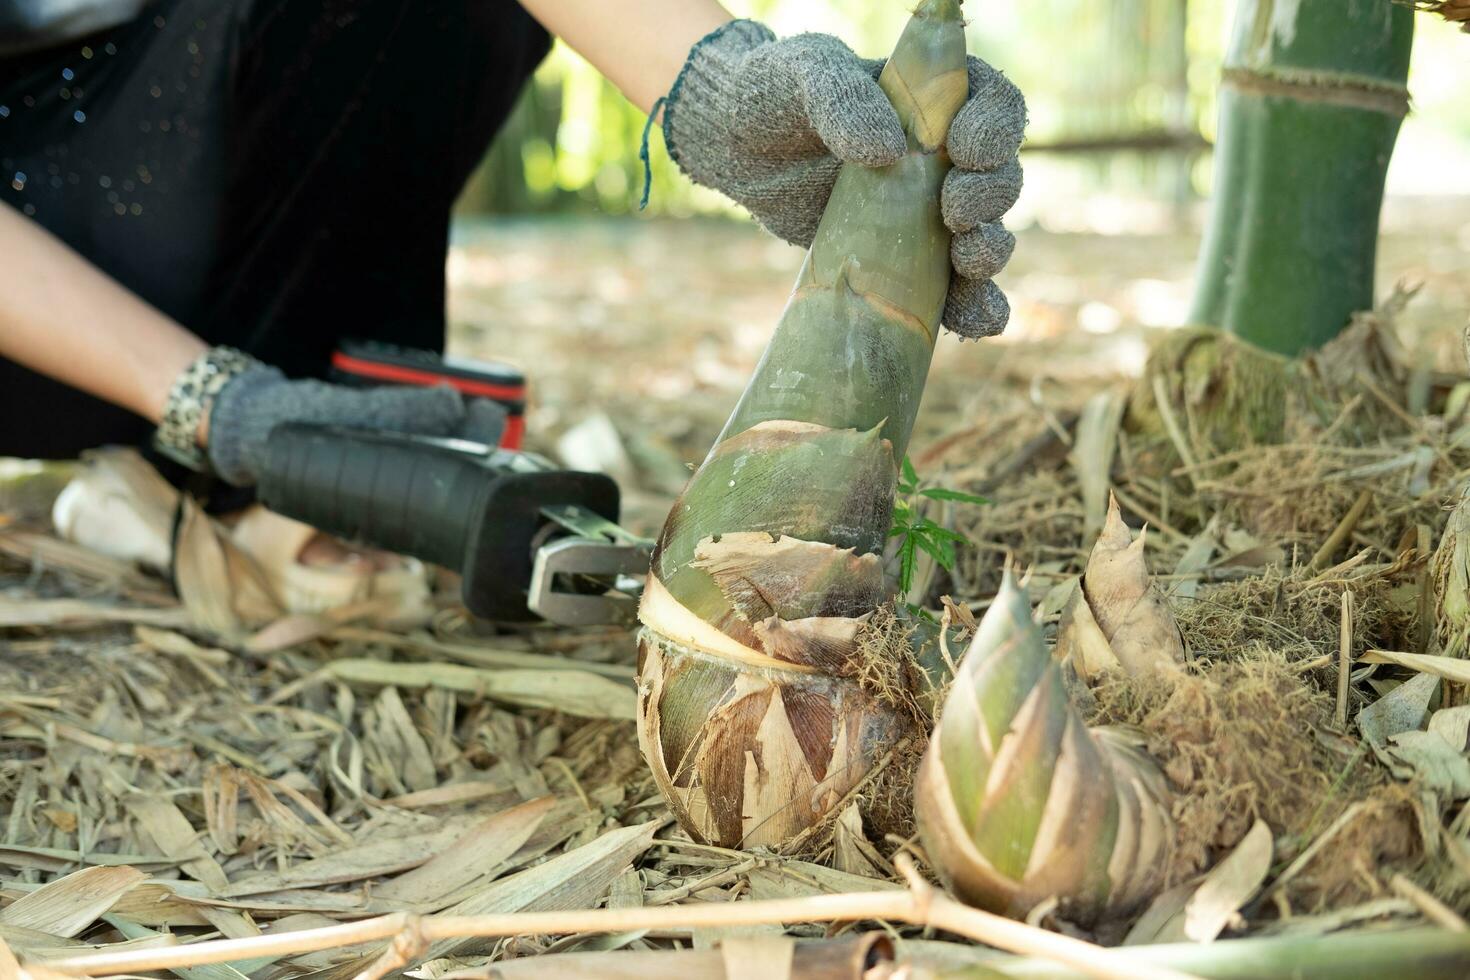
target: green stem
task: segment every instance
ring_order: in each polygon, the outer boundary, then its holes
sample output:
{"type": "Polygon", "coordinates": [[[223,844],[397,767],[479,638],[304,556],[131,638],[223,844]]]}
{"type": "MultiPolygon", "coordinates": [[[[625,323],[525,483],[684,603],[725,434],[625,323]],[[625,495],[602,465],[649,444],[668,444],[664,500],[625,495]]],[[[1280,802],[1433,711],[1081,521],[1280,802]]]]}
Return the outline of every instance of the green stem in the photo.
{"type": "MultiPolygon", "coordinates": [[[[1323,936],[1317,934],[1225,940],[1207,944],[1182,943],[1129,947],[1129,955],[1144,963],[1166,967],[1211,980],[1377,980],[1387,977],[1412,977],[1416,980],[1458,980],[1470,974],[1470,933],[1431,928],[1401,930],[1362,930],[1323,936]]],[[[932,975],[943,980],[1085,980],[1087,974],[1031,958],[978,954],[976,964],[936,969],[932,975]]],[[[924,957],[921,947],[902,961],[922,964],[924,957]]]]}
{"type": "Polygon", "coordinates": [[[1260,347],[1290,356],[1325,343],[1341,331],[1354,311],[1372,308],[1378,222],[1387,168],[1408,99],[1406,83],[1413,28],[1413,11],[1388,3],[1330,0],[1241,0],[1221,88],[1213,205],[1202,253],[1192,322],[1223,328],[1260,347]]]}

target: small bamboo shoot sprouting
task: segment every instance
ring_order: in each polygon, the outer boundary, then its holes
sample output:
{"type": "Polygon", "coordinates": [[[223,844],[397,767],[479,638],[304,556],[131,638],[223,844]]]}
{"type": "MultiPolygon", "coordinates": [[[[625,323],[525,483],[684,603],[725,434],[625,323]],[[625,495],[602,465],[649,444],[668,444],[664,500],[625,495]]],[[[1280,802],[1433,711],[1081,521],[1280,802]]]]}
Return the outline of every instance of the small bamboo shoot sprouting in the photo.
{"type": "Polygon", "coordinates": [[[1156,764],[1124,730],[1088,729],[1068,697],[1060,666],[1047,649],[1024,592],[1008,575],[965,654],[920,769],[914,802],[921,840],[933,867],[954,894],[970,904],[1019,918],[1044,899],[1059,898],[1066,915],[1083,922],[1125,913],[1152,896],[1165,876],[1175,839],[1166,782],[1156,764]]]}
{"type": "Polygon", "coordinates": [[[1069,604],[1063,612],[1054,653],[1058,660],[1069,661],[1082,679],[1091,682],[1104,672],[1119,671],[1132,675],[1152,670],[1174,670],[1184,659],[1183,639],[1167,600],[1152,579],[1145,558],[1146,528],[1135,541],[1123,520],[1116,498],[1111,499],[1105,524],[1069,604]]]}

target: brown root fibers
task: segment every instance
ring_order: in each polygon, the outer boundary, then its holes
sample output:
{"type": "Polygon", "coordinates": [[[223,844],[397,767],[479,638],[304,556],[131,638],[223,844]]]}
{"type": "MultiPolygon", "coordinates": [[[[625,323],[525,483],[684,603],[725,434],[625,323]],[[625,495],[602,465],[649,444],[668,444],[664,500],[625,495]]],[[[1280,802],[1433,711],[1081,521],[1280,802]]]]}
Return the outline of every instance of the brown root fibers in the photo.
{"type": "Polygon", "coordinates": [[[1146,734],[1148,751],[1160,762],[1176,795],[1173,812],[1179,836],[1169,879],[1175,883],[1208,868],[1241,840],[1257,818],[1266,821],[1278,841],[1277,861],[1288,860],[1307,848],[1354,802],[1367,804],[1286,887],[1287,899],[1295,910],[1311,910],[1333,902],[1360,900],[1376,894],[1384,865],[1406,862],[1417,855],[1417,835],[1412,812],[1401,792],[1389,784],[1368,754],[1349,748],[1332,732],[1334,701],[1268,647],[1255,646],[1238,659],[1205,663],[1175,677],[1115,678],[1096,688],[1095,724],[1134,725],[1146,734]]]}

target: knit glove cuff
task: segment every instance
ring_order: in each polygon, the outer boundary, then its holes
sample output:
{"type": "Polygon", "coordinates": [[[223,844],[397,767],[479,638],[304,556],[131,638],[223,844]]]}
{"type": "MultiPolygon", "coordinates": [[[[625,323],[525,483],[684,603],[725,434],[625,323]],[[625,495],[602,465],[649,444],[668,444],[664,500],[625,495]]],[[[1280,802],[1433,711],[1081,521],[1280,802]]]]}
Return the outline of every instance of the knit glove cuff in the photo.
{"type": "Polygon", "coordinates": [[[667,153],[692,180],[712,186],[721,171],[712,155],[698,152],[711,132],[727,135],[735,122],[719,94],[742,60],[758,46],[775,40],[775,34],[764,25],[748,19],[739,19],[723,25],[700,40],[692,47],[680,72],[664,103],[662,127],[667,153]],[[687,157],[681,152],[687,134],[694,149],[687,157]]]}

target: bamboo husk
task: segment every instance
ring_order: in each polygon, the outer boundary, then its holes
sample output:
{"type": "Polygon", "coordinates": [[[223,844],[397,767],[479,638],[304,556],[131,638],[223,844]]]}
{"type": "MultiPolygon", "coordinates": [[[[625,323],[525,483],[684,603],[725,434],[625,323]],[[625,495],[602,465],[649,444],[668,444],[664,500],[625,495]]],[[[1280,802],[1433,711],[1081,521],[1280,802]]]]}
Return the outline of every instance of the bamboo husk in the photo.
{"type": "Polygon", "coordinates": [[[966,99],[968,80],[959,0],[924,0],[908,24],[879,81],[908,132],[909,153],[890,168],[843,167],[786,311],[753,378],[709,455],[674,507],[658,542],[640,615],[639,743],[668,802],[686,830],[698,840],[729,846],[779,845],[828,817],[896,738],[903,723],[891,707],[856,683],[862,626],[885,594],[879,556],[888,534],[897,477],[924,385],[948,287],[950,236],[939,215],[939,190],[949,163],[942,145],[950,120],[966,99]]]}
{"type": "Polygon", "coordinates": [[[919,772],[915,801],[921,840],[936,872],[954,894],[972,905],[1011,916],[1023,916],[1041,901],[1056,897],[1069,917],[1086,922],[1129,912],[1151,896],[1164,881],[1175,839],[1164,775],[1127,732],[1112,728],[1088,729],[1066,693],[1060,665],[1051,657],[1031,616],[1029,599],[1007,573],[998,596],[982,621],[960,667],[919,772]]]}
{"type": "Polygon", "coordinates": [[[1062,617],[1054,653],[1058,660],[1071,663],[1080,678],[1091,683],[1106,672],[1120,670],[1131,675],[1148,671],[1175,669],[1184,659],[1183,638],[1166,599],[1151,578],[1145,559],[1146,528],[1135,541],[1123,521],[1116,497],[1111,499],[1106,523],[1092,551],[1085,570],[1062,617]]]}
{"type": "Polygon", "coordinates": [[[1470,657],[1470,586],[1470,488],[1466,488],[1451,513],[1431,562],[1431,568],[1435,609],[1435,647],[1448,656],[1470,657]]]}

